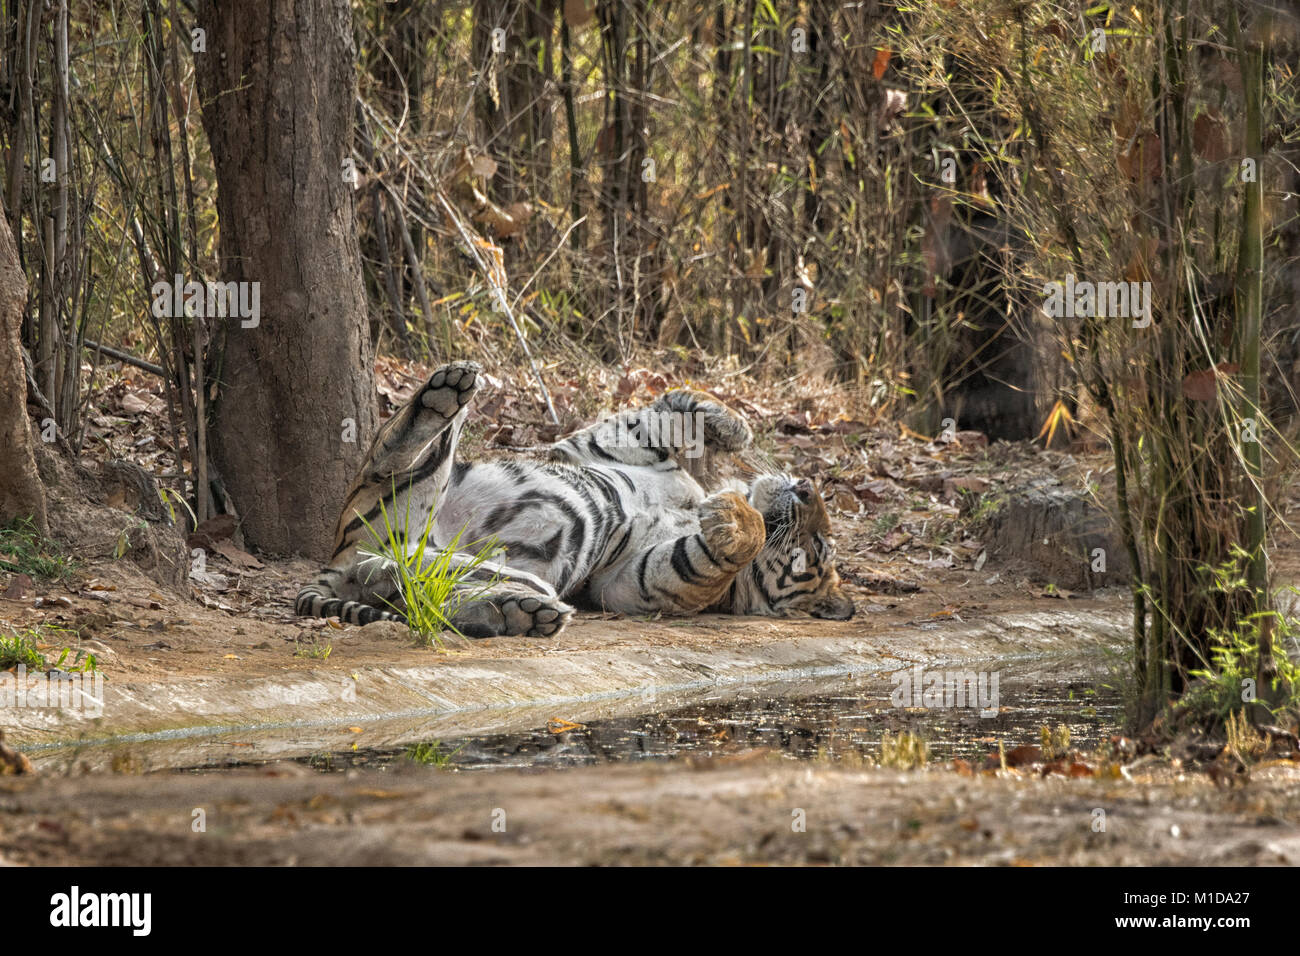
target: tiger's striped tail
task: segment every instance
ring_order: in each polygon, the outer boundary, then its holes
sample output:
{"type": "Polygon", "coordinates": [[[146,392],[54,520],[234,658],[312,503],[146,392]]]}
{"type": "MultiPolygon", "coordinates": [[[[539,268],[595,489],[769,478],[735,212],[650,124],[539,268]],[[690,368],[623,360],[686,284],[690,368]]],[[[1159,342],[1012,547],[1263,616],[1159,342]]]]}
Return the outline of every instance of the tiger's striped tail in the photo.
{"type": "Polygon", "coordinates": [[[392,620],[403,624],[407,623],[405,616],[397,611],[383,609],[360,601],[339,599],[336,595],[326,573],[319,579],[305,586],[299,591],[295,603],[295,611],[298,616],[309,617],[338,617],[342,622],[364,626],[375,621],[392,620]]]}

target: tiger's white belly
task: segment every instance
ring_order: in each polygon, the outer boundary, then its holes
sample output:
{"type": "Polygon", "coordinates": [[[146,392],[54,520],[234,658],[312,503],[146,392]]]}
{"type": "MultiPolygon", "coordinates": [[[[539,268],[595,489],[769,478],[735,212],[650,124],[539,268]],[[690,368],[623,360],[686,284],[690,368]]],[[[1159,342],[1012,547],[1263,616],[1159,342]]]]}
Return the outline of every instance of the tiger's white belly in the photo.
{"type": "Polygon", "coordinates": [[[595,606],[622,604],[604,588],[633,557],[655,544],[699,531],[698,505],[706,498],[702,487],[684,471],[596,465],[577,467],[550,463],[496,461],[471,464],[454,477],[436,514],[435,539],[441,546],[460,533],[459,550],[475,554],[494,535],[504,552],[496,561],[540,578],[564,598],[586,591],[586,599],[595,606]],[[556,472],[564,472],[569,481],[554,481],[556,472]]]}

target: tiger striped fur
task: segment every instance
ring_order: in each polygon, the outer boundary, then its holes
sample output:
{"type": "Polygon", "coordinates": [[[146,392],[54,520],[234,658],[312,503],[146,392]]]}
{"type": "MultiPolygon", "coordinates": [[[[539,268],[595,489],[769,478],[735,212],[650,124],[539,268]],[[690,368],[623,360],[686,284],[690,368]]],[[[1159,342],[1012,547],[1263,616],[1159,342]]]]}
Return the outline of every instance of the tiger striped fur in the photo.
{"type": "Polygon", "coordinates": [[[455,460],[456,446],[482,370],[470,361],[440,367],[416,396],[383,426],[371,446],[364,469],[349,491],[338,526],[333,557],[316,580],[299,591],[295,608],[301,616],[334,616],[354,624],[403,617],[394,607],[400,600],[385,559],[366,552],[375,549],[365,525],[381,527],[381,513],[409,515],[410,526],[422,528],[433,509],[433,542],[495,539],[504,549],[504,562],[485,563],[466,578],[480,593],[454,611],[451,621],[466,636],[555,635],[566,625],[576,606],[630,614],[714,612],[779,616],[794,610],[839,620],[853,616],[853,604],[840,588],[826,507],[809,481],[765,474],[747,486],[739,481],[708,494],[678,444],[630,442],[656,413],[690,415],[703,424],[703,447],[710,453],[740,451],[752,441],[749,426],[733,412],[700,391],[678,390],[665,394],[649,408],[621,412],[553,444],[546,461],[492,460],[472,463],[455,460]]]}

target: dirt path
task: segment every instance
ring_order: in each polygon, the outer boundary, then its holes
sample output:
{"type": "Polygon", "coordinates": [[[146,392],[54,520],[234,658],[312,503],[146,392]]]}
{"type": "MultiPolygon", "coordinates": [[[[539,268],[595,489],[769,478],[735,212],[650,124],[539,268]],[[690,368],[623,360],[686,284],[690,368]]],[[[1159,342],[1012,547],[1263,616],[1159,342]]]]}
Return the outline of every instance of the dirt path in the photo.
{"type": "Polygon", "coordinates": [[[1186,777],[1167,769],[1104,781],[1022,776],[1013,770],[973,776],[937,769],[918,771],[855,770],[790,761],[759,752],[703,765],[610,766],[545,773],[456,774],[413,766],[409,770],[320,775],[291,764],[220,774],[91,777],[71,780],[0,778],[0,864],[206,864],[845,864],[1300,865],[1300,768],[1279,766],[1257,769],[1247,785],[1220,789],[1203,776],[1186,777]]]}

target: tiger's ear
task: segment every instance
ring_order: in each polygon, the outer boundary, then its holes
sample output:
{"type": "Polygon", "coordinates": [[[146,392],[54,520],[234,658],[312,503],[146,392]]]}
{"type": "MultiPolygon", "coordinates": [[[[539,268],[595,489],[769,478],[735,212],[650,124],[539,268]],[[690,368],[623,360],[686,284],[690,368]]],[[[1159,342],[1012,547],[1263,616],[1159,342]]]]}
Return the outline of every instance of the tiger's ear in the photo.
{"type": "Polygon", "coordinates": [[[829,517],[822,494],[822,488],[807,479],[803,479],[799,484],[808,484],[808,492],[807,497],[800,497],[809,507],[809,515],[805,520],[809,529],[829,536],[831,532],[831,526],[829,517]]]}

